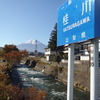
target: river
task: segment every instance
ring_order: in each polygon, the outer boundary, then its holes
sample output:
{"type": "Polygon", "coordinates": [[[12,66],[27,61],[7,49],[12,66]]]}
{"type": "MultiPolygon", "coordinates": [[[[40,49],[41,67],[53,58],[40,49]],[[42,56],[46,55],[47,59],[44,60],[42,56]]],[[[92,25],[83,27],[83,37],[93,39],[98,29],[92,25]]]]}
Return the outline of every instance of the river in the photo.
{"type": "MultiPolygon", "coordinates": [[[[18,85],[20,82],[20,88],[29,88],[33,86],[34,86],[44,91],[47,91],[48,97],[49,97],[48,100],[67,100],[67,84],[61,82],[57,80],[52,78],[53,77],[48,76],[42,72],[41,72],[34,70],[33,70],[27,66],[23,64],[22,63],[19,67],[15,68],[12,69],[11,80],[12,78],[12,84],[14,85],[18,85]]],[[[79,90],[75,88],[74,89],[74,99],[72,100],[90,100],[90,98],[89,93],[84,92],[79,90]]]]}

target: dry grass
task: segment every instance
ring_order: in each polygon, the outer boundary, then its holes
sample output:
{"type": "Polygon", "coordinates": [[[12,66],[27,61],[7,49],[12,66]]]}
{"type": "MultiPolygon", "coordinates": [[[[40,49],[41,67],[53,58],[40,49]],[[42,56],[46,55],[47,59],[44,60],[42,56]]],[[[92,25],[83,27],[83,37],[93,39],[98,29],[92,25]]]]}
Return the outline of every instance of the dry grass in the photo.
{"type": "Polygon", "coordinates": [[[7,74],[6,70],[7,66],[6,68],[5,64],[0,63],[0,100],[46,100],[46,92],[40,90],[35,88],[36,87],[33,87],[29,89],[20,89],[17,87],[13,86],[10,84],[10,80],[8,76],[8,72],[7,74]]]}

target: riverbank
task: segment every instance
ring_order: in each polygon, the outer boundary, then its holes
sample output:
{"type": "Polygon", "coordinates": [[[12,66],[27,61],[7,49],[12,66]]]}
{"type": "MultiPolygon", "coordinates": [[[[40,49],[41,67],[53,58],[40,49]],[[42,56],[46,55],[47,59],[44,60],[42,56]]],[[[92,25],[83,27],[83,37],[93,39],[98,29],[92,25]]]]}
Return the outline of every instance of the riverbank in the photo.
{"type": "MultiPolygon", "coordinates": [[[[6,62],[4,63],[0,62],[0,100],[45,100],[47,99],[43,97],[45,96],[46,98],[46,92],[43,91],[34,87],[29,88],[25,89],[24,88],[20,89],[19,87],[20,83],[19,83],[15,85],[12,84],[12,80],[11,76],[13,72],[13,69],[18,69],[16,68],[21,67],[19,66],[13,67],[9,69],[6,62]]],[[[18,81],[17,78],[16,81],[18,81]]]]}
{"type": "MultiPolygon", "coordinates": [[[[16,82],[20,83],[20,87],[23,88],[21,87],[25,88],[29,88],[32,87],[32,86],[44,91],[47,93],[47,97],[46,100],[66,100],[67,98],[67,84],[59,81],[56,79],[50,76],[45,74],[44,72],[43,74],[44,69],[41,71],[32,70],[32,68],[30,68],[24,64],[21,64],[20,67],[17,68],[17,67],[12,70],[12,74],[13,84],[16,83],[14,84],[18,83],[16,82]],[[18,81],[19,79],[19,82],[18,81]]],[[[74,95],[73,100],[90,100],[89,95],[90,94],[79,90],[75,88],[74,89],[74,95]]],[[[37,99],[28,99],[31,100],[35,100],[37,99]]],[[[43,99],[39,99],[37,100],[42,100],[43,99]]]]}
{"type": "MultiPolygon", "coordinates": [[[[47,74],[48,75],[52,76],[60,81],[65,82],[63,83],[67,83],[68,66],[68,61],[64,62],[56,63],[58,62],[48,62],[43,58],[41,58],[37,60],[34,59],[36,58],[29,58],[22,61],[25,63],[27,62],[27,60],[30,62],[28,66],[37,70],[37,71],[41,71],[47,74]]],[[[90,92],[90,68],[89,61],[80,61],[76,60],[75,62],[74,60],[74,81],[73,85],[77,88],[87,92],[90,92]]]]}
{"type": "MultiPolygon", "coordinates": [[[[39,61],[36,65],[34,69],[39,70],[37,71],[41,71],[47,74],[48,75],[52,76],[60,81],[65,82],[63,83],[67,83],[67,75],[68,69],[67,65],[69,64],[65,63],[61,63],[59,64],[55,62],[43,62],[39,61]]],[[[74,85],[73,83],[74,87],[75,87],[84,91],[89,92],[90,92],[90,75],[89,66],[89,62],[81,62],[76,64],[75,63],[74,74],[74,85]]]]}
{"type": "MultiPolygon", "coordinates": [[[[15,67],[12,71],[12,83],[16,85],[17,82],[17,84],[20,83],[20,88],[28,88],[35,87],[40,90],[45,91],[47,95],[45,96],[47,97],[46,100],[66,100],[66,85],[68,84],[65,84],[56,80],[53,78],[47,75],[42,72],[34,70],[33,70],[24,64],[21,64],[20,67],[16,68],[15,67]]],[[[35,99],[28,99],[31,100],[37,100],[35,99]]],[[[37,99],[40,100],[45,100],[43,99],[37,99]]],[[[37,95],[39,95],[38,93],[37,95]]],[[[34,97],[34,94],[33,95],[34,97]]]]}

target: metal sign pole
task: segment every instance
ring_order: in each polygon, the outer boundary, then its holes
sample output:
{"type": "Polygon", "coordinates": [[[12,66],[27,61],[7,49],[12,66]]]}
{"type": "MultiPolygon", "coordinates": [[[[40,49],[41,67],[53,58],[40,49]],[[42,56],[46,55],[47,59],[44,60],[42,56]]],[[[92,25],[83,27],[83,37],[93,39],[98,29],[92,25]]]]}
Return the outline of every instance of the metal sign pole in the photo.
{"type": "Polygon", "coordinates": [[[99,92],[98,89],[99,91],[99,86],[98,82],[99,78],[99,72],[98,71],[99,65],[97,64],[99,64],[98,60],[99,62],[98,55],[98,39],[93,39],[91,45],[91,53],[90,54],[91,58],[89,59],[91,59],[90,63],[91,61],[90,70],[91,70],[90,75],[90,100],[99,100],[99,92]]]}
{"type": "Polygon", "coordinates": [[[70,44],[68,48],[68,79],[67,83],[68,81],[67,86],[67,100],[73,100],[73,86],[74,72],[74,44],[70,44]]]}

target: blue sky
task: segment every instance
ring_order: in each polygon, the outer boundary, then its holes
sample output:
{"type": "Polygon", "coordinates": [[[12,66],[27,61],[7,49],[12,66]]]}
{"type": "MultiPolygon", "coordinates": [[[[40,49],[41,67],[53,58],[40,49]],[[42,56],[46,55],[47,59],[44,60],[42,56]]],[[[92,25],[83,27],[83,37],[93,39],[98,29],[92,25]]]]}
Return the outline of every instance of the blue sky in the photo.
{"type": "Polygon", "coordinates": [[[32,39],[36,39],[41,42],[45,44],[46,46],[48,43],[48,39],[49,41],[51,31],[52,31],[54,26],[57,21],[57,9],[67,0],[0,0],[0,46],[4,46],[6,44],[13,44],[17,45],[27,41],[28,40],[32,39]]]}

